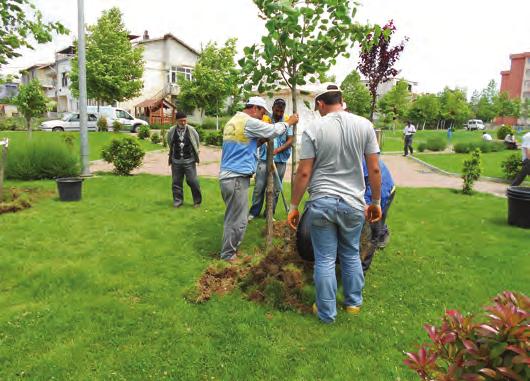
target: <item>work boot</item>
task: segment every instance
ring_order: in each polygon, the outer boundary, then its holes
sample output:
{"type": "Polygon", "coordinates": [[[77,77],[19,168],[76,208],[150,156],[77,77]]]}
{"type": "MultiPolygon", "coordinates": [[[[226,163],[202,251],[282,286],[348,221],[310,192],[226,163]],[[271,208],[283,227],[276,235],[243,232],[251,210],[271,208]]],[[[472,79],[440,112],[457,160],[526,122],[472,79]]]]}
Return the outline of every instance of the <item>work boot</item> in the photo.
{"type": "Polygon", "coordinates": [[[359,315],[361,310],[361,307],[359,306],[345,306],[344,310],[345,310],[346,313],[354,315],[359,315]]]}
{"type": "Polygon", "coordinates": [[[194,204],[193,208],[200,208],[201,203],[200,205],[200,203],[195,203],[197,204],[194,204]]]}
{"type": "Polygon", "coordinates": [[[174,201],[173,203],[173,207],[176,208],[178,208],[182,206],[183,204],[183,202],[181,201],[174,201]]]}

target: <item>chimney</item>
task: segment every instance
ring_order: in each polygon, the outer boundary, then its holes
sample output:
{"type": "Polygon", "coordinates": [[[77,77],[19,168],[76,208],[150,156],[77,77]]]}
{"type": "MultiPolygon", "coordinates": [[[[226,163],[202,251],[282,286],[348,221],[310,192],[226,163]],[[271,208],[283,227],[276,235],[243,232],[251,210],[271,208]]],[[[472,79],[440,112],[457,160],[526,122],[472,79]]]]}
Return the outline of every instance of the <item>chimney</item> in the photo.
{"type": "Polygon", "coordinates": [[[147,30],[145,30],[143,36],[143,40],[147,40],[149,39],[149,35],[147,30]]]}

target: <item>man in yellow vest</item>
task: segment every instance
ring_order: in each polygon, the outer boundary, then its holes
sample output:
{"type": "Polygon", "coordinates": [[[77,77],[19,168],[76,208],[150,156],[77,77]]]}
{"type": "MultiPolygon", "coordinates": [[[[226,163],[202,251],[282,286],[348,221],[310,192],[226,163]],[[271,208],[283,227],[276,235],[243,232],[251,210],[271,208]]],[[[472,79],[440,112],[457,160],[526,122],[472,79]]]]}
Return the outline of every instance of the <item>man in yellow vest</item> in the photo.
{"type": "MultiPolygon", "coordinates": [[[[277,170],[280,184],[275,176],[274,180],[275,186],[274,192],[273,214],[275,210],[282,185],[288,161],[291,155],[293,136],[293,131],[291,127],[288,127],[285,133],[274,138],[274,163],[277,170]]],[[[259,160],[255,177],[255,185],[252,200],[252,205],[249,212],[248,219],[250,221],[260,215],[265,198],[265,194],[268,174],[267,161],[267,145],[263,144],[260,148],[259,160]]],[[[286,103],[284,99],[279,98],[274,101],[272,108],[272,118],[267,115],[264,116],[263,120],[268,123],[276,123],[289,120],[285,113],[286,103]]]]}
{"type": "Polygon", "coordinates": [[[263,139],[272,139],[285,133],[288,127],[298,122],[298,115],[294,114],[287,121],[273,124],[265,123],[262,119],[266,112],[270,112],[264,99],[260,97],[251,97],[246,104],[245,109],[231,118],[226,125],[223,132],[223,142],[220,175],[219,177],[221,192],[226,208],[224,219],[224,227],[222,248],[220,256],[223,260],[235,261],[237,250],[242,241],[247,226],[248,198],[248,191],[250,180],[256,169],[258,140],[263,139]]]}

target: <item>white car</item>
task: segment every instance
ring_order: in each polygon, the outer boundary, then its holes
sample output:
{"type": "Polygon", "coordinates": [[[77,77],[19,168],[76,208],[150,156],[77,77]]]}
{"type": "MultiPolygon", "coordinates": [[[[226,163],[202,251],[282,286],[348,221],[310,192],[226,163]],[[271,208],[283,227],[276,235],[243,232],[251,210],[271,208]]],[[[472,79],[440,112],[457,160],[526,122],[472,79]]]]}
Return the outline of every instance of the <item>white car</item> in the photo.
{"type": "Polygon", "coordinates": [[[465,126],[466,129],[471,131],[472,130],[484,130],[485,128],[484,124],[482,120],[474,119],[472,119],[467,122],[465,126]]]}
{"type": "Polygon", "coordinates": [[[144,125],[146,126],[150,125],[146,121],[139,119],[135,118],[126,111],[122,109],[110,106],[99,106],[99,108],[96,106],[87,106],[87,112],[95,114],[95,115],[104,116],[107,120],[109,131],[112,131],[112,123],[116,120],[120,122],[123,126],[123,130],[127,130],[131,132],[137,132],[139,127],[144,125]]]}
{"type": "MultiPolygon", "coordinates": [[[[66,113],[61,120],[54,120],[44,121],[40,126],[41,131],[47,131],[60,132],[64,131],[68,132],[75,131],[80,131],[80,120],[79,113],[66,113]]],[[[90,113],[88,116],[88,121],[87,125],[88,131],[97,131],[97,115],[90,113]]]]}

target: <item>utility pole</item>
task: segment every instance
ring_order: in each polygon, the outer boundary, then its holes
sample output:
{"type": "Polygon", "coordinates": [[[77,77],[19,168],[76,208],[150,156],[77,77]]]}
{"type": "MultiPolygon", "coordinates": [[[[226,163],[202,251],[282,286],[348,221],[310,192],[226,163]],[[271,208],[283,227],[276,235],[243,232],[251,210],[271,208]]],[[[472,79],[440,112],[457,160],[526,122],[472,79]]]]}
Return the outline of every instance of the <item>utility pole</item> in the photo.
{"type": "Polygon", "coordinates": [[[78,0],[78,53],[79,75],[79,102],[80,124],[80,148],[82,172],[81,176],[90,176],[89,159],[88,131],[87,126],[87,100],[86,77],[85,33],[84,10],[84,0],[78,0]]]}

